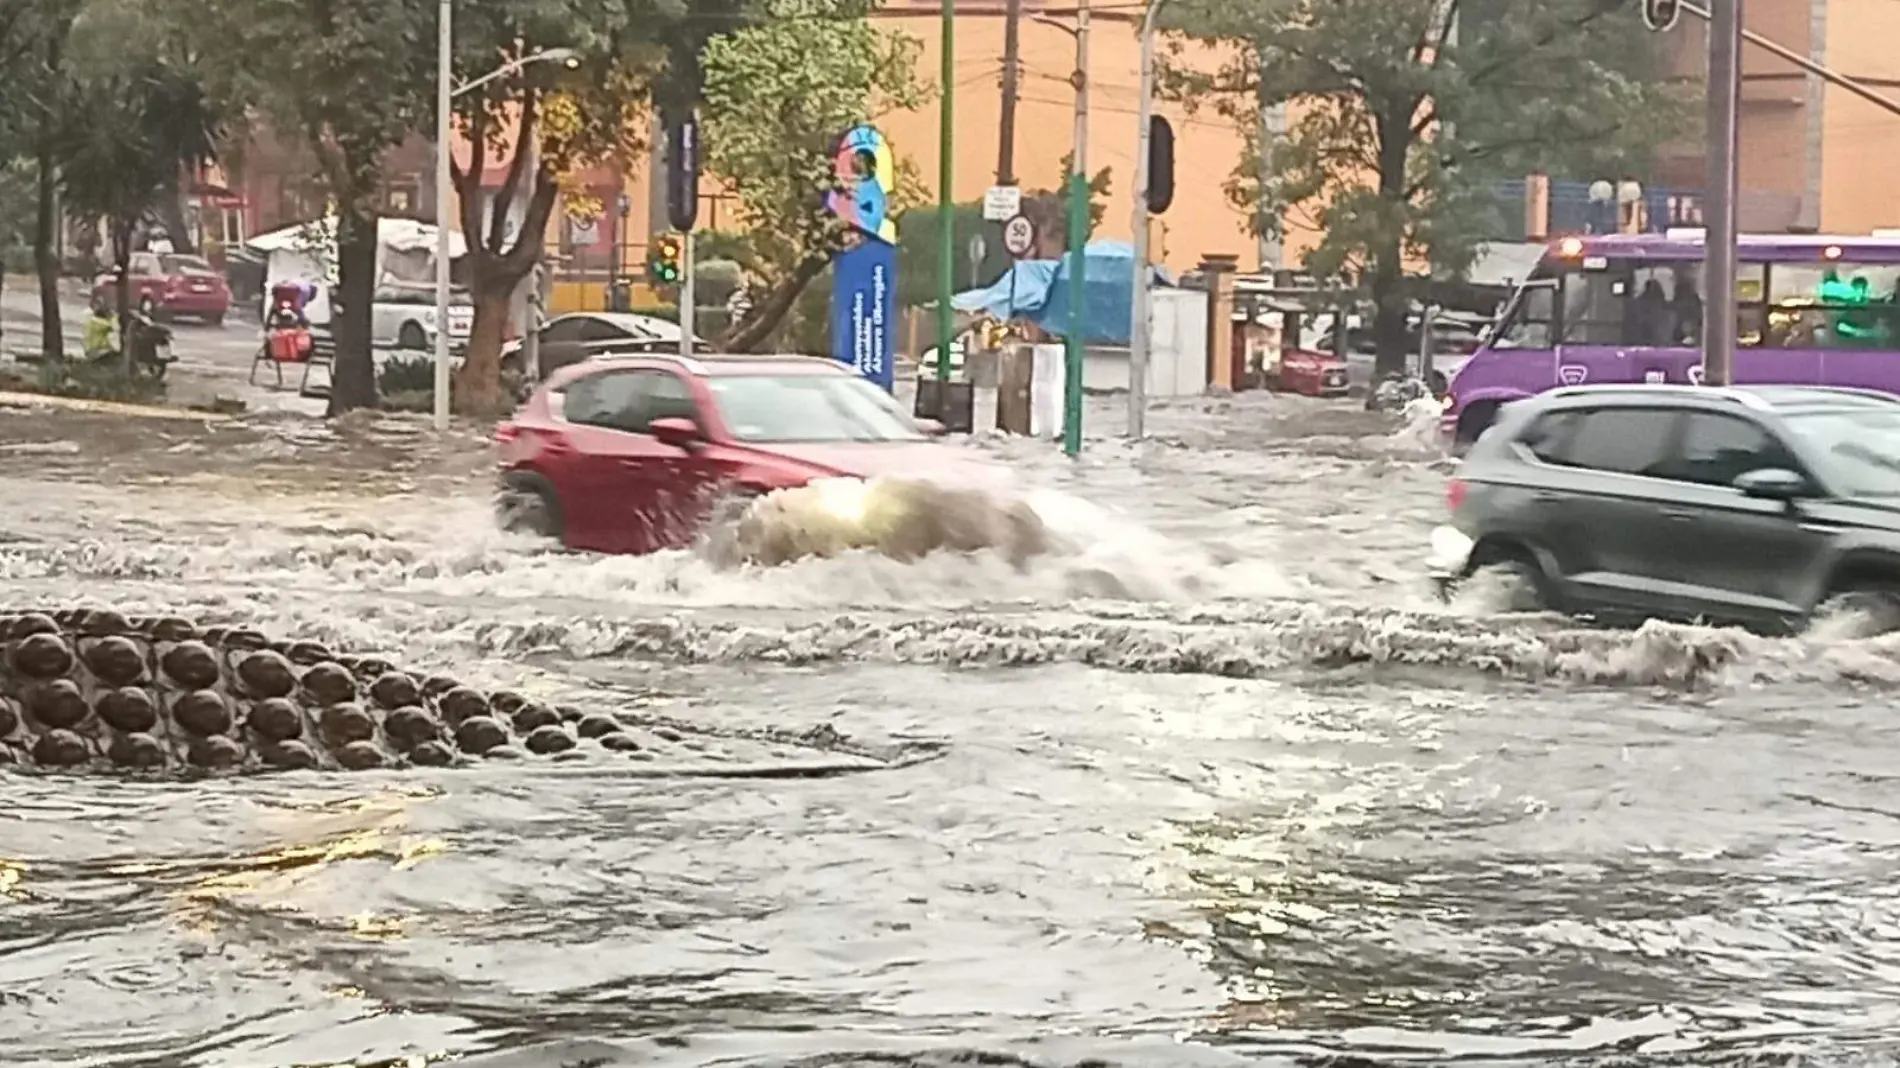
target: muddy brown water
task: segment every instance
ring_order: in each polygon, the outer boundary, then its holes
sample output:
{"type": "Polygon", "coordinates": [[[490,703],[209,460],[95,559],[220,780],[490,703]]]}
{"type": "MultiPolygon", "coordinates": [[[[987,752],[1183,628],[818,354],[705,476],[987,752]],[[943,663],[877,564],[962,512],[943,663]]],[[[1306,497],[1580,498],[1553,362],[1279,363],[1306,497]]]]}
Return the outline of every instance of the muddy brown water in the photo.
{"type": "MultiPolygon", "coordinates": [[[[487,518],[487,447],[474,431],[441,442],[414,420],[165,424],[15,411],[0,412],[0,583],[10,603],[162,608],[381,653],[430,670],[691,725],[710,759],[791,759],[797,737],[823,727],[892,770],[807,780],[640,777],[615,768],[514,765],[362,777],[290,776],[190,784],[7,776],[0,818],[0,1032],[8,1064],[268,1066],[469,1060],[497,1065],[1287,1064],[1466,1061],[1493,1064],[1893,1064],[1900,1027],[1900,851],[1896,640],[1768,639],[1686,626],[1611,632],[1431,598],[1417,579],[1426,533],[1442,512],[1445,463],[1419,440],[1352,408],[1250,397],[1160,408],[1150,444],[1098,441],[1073,465],[1043,442],[961,442],[1016,473],[1019,490],[1074,536],[1072,550],[1019,571],[985,554],[902,563],[858,556],[723,573],[689,553],[640,559],[573,556],[496,532],[487,518]]],[[[1099,403],[1094,424],[1114,430],[1114,402],[1099,403]]]]}

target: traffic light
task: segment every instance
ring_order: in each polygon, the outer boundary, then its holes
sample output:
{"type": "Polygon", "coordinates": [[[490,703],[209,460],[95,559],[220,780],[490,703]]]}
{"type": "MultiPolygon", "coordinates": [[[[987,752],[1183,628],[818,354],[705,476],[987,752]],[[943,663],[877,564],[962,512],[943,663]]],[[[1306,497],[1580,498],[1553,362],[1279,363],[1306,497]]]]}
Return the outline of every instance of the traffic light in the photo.
{"type": "Polygon", "coordinates": [[[666,160],[668,174],[667,197],[668,220],[671,226],[682,231],[691,230],[696,224],[698,208],[697,198],[700,167],[700,151],[696,116],[689,113],[683,120],[668,122],[666,160]]]}
{"type": "Polygon", "coordinates": [[[683,243],[679,234],[667,233],[656,238],[649,255],[648,272],[650,282],[655,285],[669,286],[678,284],[683,279],[683,243]]]}
{"type": "Polygon", "coordinates": [[[1175,187],[1174,134],[1170,123],[1162,116],[1151,116],[1149,136],[1147,198],[1149,211],[1157,215],[1165,212],[1172,203],[1175,187]]]}

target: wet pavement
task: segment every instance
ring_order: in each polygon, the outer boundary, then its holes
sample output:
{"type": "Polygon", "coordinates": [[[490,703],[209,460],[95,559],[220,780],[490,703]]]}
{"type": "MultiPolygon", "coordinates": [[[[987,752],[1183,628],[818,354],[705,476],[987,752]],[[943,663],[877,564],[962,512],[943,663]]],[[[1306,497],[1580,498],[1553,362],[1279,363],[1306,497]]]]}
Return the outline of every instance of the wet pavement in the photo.
{"type": "MultiPolygon", "coordinates": [[[[575,556],[493,530],[481,434],[438,440],[418,421],[380,417],[327,426],[287,416],[163,423],[10,410],[0,416],[0,584],[19,607],[89,598],[129,612],[165,609],[374,654],[538,697],[654,716],[732,749],[819,732],[897,766],[824,780],[635,777],[602,768],[527,766],[169,783],[10,777],[0,820],[0,1031],[11,1065],[308,1065],[492,1055],[495,1065],[1298,1064],[1457,1060],[1493,1064],[1892,1064],[1900,1047],[1900,806],[1894,803],[1900,640],[1768,639],[1686,626],[1613,631],[1492,611],[1482,593],[1441,606],[1417,577],[1427,531],[1442,513],[1445,463],[1420,440],[1351,407],[1252,396],[1158,407],[1150,444],[1098,441],[1073,465],[1046,443],[984,439],[955,445],[1006,464],[1075,550],[1018,571],[983,554],[906,564],[860,556],[722,573],[688,552],[640,559],[575,556]]],[[[1094,404],[1091,427],[1113,433],[1120,402],[1094,404]]]]}

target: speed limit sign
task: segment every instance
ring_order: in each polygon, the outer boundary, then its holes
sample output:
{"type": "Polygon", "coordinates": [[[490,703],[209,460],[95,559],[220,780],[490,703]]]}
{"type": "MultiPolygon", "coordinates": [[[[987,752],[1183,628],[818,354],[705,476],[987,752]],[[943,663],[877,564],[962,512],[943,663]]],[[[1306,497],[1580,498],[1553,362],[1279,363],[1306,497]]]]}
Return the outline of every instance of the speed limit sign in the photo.
{"type": "Polygon", "coordinates": [[[1025,257],[1033,250],[1036,235],[1033,223],[1026,216],[1018,214],[1005,223],[1003,235],[1005,249],[1014,257],[1019,259],[1025,257]]]}

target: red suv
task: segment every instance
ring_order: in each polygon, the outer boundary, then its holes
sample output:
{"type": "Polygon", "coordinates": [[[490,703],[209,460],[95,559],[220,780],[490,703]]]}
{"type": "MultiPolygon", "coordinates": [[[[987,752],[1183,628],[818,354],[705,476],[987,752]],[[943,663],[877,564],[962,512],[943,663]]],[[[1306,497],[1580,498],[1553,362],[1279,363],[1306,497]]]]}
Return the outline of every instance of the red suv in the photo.
{"type": "MultiPolygon", "coordinates": [[[[204,258],[189,255],[134,252],[130,259],[128,277],[128,306],[155,318],[189,317],[201,319],[213,325],[220,325],[231,307],[232,295],[224,279],[204,258]]],[[[96,277],[90,303],[95,311],[113,311],[117,300],[113,273],[109,272],[96,277]]]]}
{"type": "Polygon", "coordinates": [[[498,428],[505,524],[559,538],[567,547],[603,552],[640,553],[690,546],[723,503],[804,485],[820,478],[989,474],[983,465],[931,440],[942,428],[914,421],[888,394],[832,360],[793,356],[634,356],[576,363],[552,374],[511,421],[498,428]]]}

